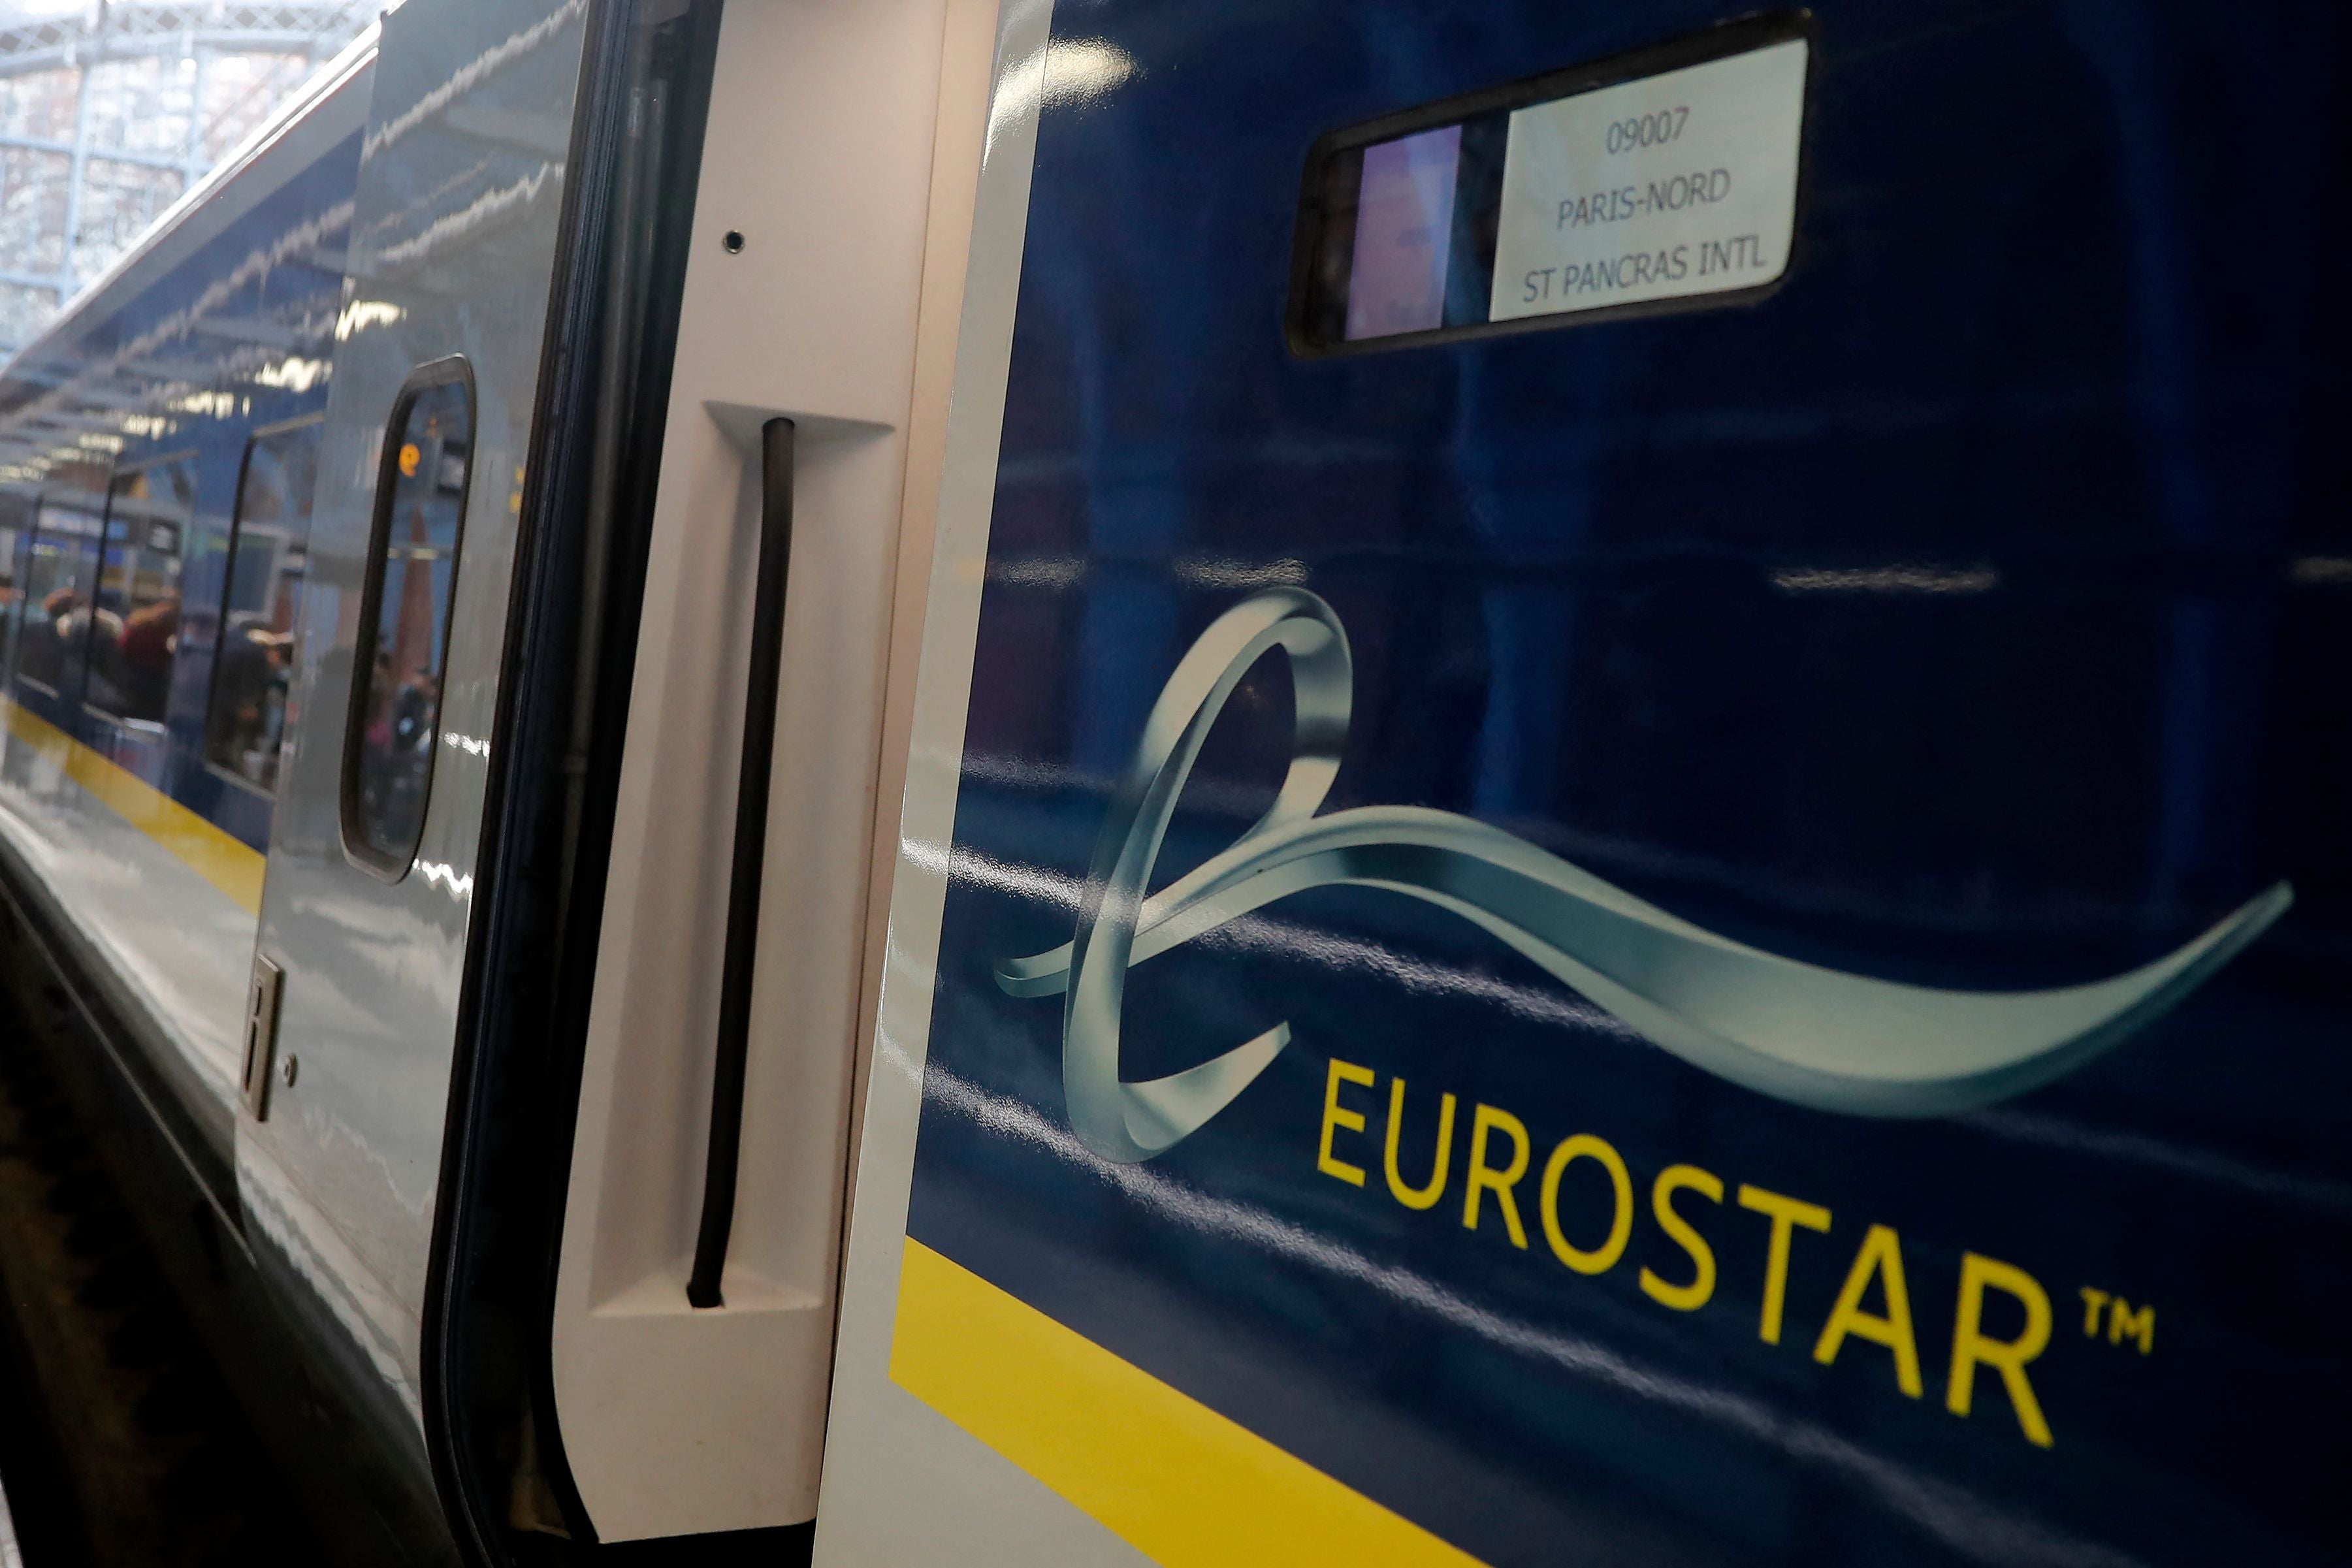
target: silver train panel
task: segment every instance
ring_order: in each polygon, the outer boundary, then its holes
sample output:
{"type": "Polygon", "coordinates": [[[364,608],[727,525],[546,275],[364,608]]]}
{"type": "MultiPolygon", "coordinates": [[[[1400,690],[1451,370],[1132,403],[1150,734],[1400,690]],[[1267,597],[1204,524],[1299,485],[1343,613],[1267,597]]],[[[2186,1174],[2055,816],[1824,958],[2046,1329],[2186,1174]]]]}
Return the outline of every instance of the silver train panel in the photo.
{"type": "Polygon", "coordinates": [[[0,779],[0,836],[44,899],[53,924],[77,939],[84,967],[111,981],[117,1004],[129,1004],[145,1022],[140,1043],[155,1051],[151,1064],[223,1161],[232,1146],[240,1062],[242,1004],[255,928],[255,915],[191,868],[74,777],[74,758],[59,745],[37,745],[17,731],[0,779]]]}
{"type": "MultiPolygon", "coordinates": [[[[347,1365],[405,1426],[422,1471],[419,1336],[454,1027],[513,545],[583,33],[584,0],[467,4],[416,0],[387,16],[354,204],[353,240],[313,519],[311,590],[297,687],[305,718],[288,760],[264,892],[260,950],[286,970],[277,1045],[282,1072],[267,1121],[241,1124],[237,1176],[251,1224],[284,1252],[289,1304],[325,1344],[349,1346],[347,1365]],[[387,420],[413,371],[454,355],[469,365],[475,401],[462,472],[464,533],[448,607],[432,633],[444,657],[437,715],[414,741],[430,753],[429,789],[415,853],[396,876],[380,875],[346,854],[343,741],[387,420]]],[[[432,570],[436,593],[446,593],[446,555],[432,570]]]]}

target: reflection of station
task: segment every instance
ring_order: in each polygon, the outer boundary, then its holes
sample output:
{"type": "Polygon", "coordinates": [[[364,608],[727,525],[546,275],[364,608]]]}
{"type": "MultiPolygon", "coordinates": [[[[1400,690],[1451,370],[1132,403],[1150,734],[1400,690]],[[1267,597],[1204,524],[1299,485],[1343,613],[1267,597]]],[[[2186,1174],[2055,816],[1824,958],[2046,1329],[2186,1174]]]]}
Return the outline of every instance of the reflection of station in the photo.
{"type": "Polygon", "coordinates": [[[277,4],[159,4],[147,0],[93,5],[37,0],[8,6],[0,28],[0,352],[22,344],[78,288],[101,272],[150,222],[260,124],[271,109],[374,16],[371,0],[296,0],[277,4]]]}

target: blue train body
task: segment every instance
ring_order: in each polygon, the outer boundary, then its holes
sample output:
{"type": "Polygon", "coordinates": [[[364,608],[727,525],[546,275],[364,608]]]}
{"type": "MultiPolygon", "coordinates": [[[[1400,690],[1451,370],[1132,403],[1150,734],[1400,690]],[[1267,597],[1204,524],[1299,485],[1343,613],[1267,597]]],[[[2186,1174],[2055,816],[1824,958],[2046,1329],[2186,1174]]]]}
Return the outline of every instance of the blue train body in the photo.
{"type": "Polygon", "coordinates": [[[1279,330],[1304,151],[1337,126],[1666,39],[1707,40],[1710,6],[1328,5],[1308,0],[1216,13],[1146,5],[1063,5],[1051,47],[1122,61],[1118,86],[1040,120],[943,918],[908,1236],[1485,1563],[2342,1562],[2345,1364],[2325,1325],[2352,1281],[2352,1190],[2345,1157],[2347,665],[2346,520],[2334,481],[2341,312],[2322,270],[2347,215],[2338,147],[2272,129],[2326,122],[2341,56],[2315,9],[2252,26],[2198,5],[1815,5],[1797,252],[1769,299],[1317,357],[1279,330]],[[1825,971],[1957,992],[2030,992],[2128,973],[2252,911],[2253,944],[2114,1050],[1915,1104],[1788,1083],[1702,1039],[1703,993],[1877,1062],[1937,1027],[1929,1003],[1882,1013],[1832,998],[1825,971]],[[1312,592],[1275,615],[1344,628],[1351,690],[1307,707],[1307,640],[1243,672],[1158,840],[1120,813],[1187,774],[1155,749],[1193,709],[1171,706],[1250,595],[1312,592]],[[1414,808],[1330,833],[1326,870],[1276,787],[1302,755],[1330,756],[1327,817],[1414,808]],[[1491,874],[1505,843],[1591,909],[1548,929],[1534,893],[1491,874]],[[1720,965],[1726,942],[1809,966],[1785,996],[1720,965]],[[1979,1330],[2036,1348],[2029,1377],[1976,1359],[1979,1330]],[[1071,911],[1081,952],[1127,928],[1081,1001],[1071,911]],[[1148,882],[1125,888],[1118,852],[1152,843],[1148,882]],[[1259,910],[1251,873],[1297,890],[1259,910]]]}

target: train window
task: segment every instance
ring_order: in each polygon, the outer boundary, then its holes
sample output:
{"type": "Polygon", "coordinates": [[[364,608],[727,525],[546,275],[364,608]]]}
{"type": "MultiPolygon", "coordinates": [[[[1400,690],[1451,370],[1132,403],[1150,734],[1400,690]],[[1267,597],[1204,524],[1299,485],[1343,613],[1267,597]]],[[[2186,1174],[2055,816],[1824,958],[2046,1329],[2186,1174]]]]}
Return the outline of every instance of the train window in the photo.
{"type": "Polygon", "coordinates": [[[232,523],[207,708],[205,752],[211,766],[263,790],[274,791],[295,651],[296,612],[308,565],[307,549],[322,419],[315,415],[254,434],[244,457],[232,523]]]}
{"type": "Polygon", "coordinates": [[[179,639],[181,611],[180,584],[184,547],[194,513],[195,469],[193,456],[182,456],[118,472],[110,485],[94,606],[88,621],[89,674],[84,701],[96,712],[131,726],[160,727],[163,720],[179,639]]]}
{"type": "Polygon", "coordinates": [[[1801,14],[1781,14],[1712,29],[1693,38],[1436,103],[1326,134],[1308,155],[1297,224],[1289,314],[1290,344],[1302,355],[1359,350],[1524,329],[1616,314],[1736,303],[1769,293],[1787,271],[1794,242],[1810,26],[1801,14]]]}
{"type": "Polygon", "coordinates": [[[356,863],[393,881],[405,874],[421,836],[432,771],[448,632],[466,508],[474,428],[474,391],[470,368],[455,356],[418,369],[397,398],[383,442],[361,615],[341,783],[341,821],[345,852],[356,863]]]}
{"type": "Polygon", "coordinates": [[[13,672],[17,633],[23,619],[24,600],[22,591],[31,538],[29,502],[19,495],[0,495],[0,676],[13,672]]]}
{"type": "Polygon", "coordinates": [[[73,497],[45,496],[37,506],[20,577],[22,621],[17,632],[16,679],[53,697],[61,694],[67,685],[71,650],[81,647],[89,614],[84,601],[100,519],[73,497]]]}

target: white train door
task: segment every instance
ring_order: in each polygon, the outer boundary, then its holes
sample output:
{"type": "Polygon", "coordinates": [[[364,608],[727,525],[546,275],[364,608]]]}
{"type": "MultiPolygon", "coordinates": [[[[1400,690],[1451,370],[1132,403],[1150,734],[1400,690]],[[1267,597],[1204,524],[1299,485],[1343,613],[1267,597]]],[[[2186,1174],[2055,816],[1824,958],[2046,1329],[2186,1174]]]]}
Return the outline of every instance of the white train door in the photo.
{"type": "Polygon", "coordinates": [[[513,621],[489,770],[495,789],[475,876],[425,1342],[426,1421],[445,1502],[494,1549],[515,1532],[806,1553],[815,1512],[835,1346],[854,1099],[869,1045],[887,874],[972,187],[981,155],[994,8],[953,0],[644,6],[646,89],[600,77],[581,122],[608,119],[616,151],[570,243],[604,259],[591,284],[575,269],[559,310],[585,371],[532,461],[581,533],[574,557],[531,556],[513,621]]]}

